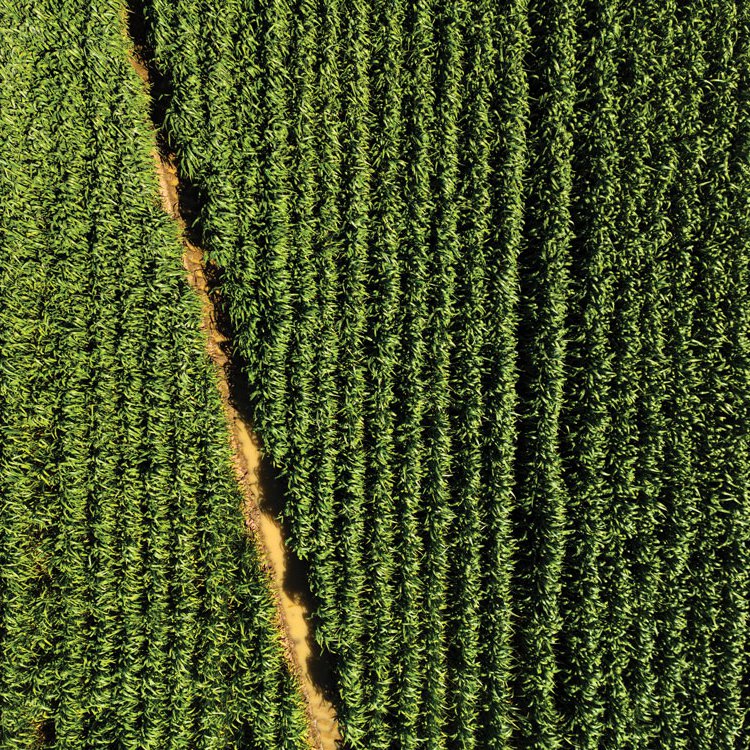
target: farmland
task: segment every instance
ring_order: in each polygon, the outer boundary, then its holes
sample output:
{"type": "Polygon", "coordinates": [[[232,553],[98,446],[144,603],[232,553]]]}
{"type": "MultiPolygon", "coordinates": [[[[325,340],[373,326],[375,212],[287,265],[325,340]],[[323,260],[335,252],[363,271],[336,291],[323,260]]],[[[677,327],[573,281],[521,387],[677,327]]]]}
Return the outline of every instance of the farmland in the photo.
{"type": "Polygon", "coordinates": [[[335,664],[347,748],[743,747],[748,698],[747,598],[748,594],[747,105],[748,7],[735,2],[517,2],[402,0],[248,1],[148,0],[141,11],[153,64],[163,78],[160,127],[185,179],[201,198],[195,229],[220,274],[216,293],[225,307],[248,384],[255,426],[288,491],[284,513],[294,550],[307,561],[318,603],[315,634],[335,664]]]}
{"type": "Polygon", "coordinates": [[[341,750],[746,750],[750,745],[750,276],[750,4],[743,0],[191,0],[11,0],[0,12],[0,748],[307,749],[321,741],[313,700],[337,712],[325,749],[341,731],[341,750]],[[261,472],[259,446],[277,496],[255,507],[261,472]]]}
{"type": "Polygon", "coordinates": [[[0,530],[0,748],[255,748],[297,750],[308,747],[302,699],[284,657],[276,612],[264,570],[243,522],[241,497],[231,465],[228,435],[216,382],[199,327],[201,307],[186,283],[176,228],[160,206],[152,153],[154,142],[143,86],[129,63],[118,2],[13,2],[1,10],[0,99],[0,530]]]}

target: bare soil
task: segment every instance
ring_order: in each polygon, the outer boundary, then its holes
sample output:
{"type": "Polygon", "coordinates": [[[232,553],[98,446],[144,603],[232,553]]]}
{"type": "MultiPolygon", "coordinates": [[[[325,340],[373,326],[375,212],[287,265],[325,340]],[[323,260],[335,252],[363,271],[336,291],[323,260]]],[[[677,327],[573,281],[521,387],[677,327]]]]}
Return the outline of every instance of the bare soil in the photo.
{"type": "MultiPolygon", "coordinates": [[[[263,497],[264,484],[261,480],[262,458],[259,441],[248,422],[235,408],[231,390],[230,362],[226,352],[227,339],[220,330],[205,273],[203,251],[187,239],[184,220],[180,214],[178,173],[173,158],[164,158],[155,147],[153,153],[164,210],[178,223],[184,248],[183,261],[189,283],[202,302],[203,312],[201,327],[206,335],[207,349],[217,371],[219,389],[230,430],[234,469],[244,498],[243,511],[248,529],[256,543],[274,597],[283,644],[290,670],[297,678],[306,704],[310,745],[318,750],[336,750],[341,739],[335,709],[324,693],[324,688],[314,676],[310,668],[320,656],[313,654],[313,640],[310,622],[309,597],[294,597],[285,586],[292,558],[285,544],[283,529],[271,509],[274,504],[263,497]]],[[[131,64],[149,89],[149,72],[135,54],[130,54],[131,64]]]]}

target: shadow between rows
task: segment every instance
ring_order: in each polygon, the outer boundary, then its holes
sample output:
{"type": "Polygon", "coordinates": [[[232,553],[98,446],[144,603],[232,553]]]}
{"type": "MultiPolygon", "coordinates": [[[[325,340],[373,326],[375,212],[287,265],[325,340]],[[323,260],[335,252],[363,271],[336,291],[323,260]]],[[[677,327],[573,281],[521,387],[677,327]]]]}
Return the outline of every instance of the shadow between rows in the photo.
{"type": "MultiPolygon", "coordinates": [[[[318,601],[310,589],[310,566],[308,562],[299,558],[288,545],[289,531],[284,512],[288,498],[287,485],[284,478],[275,468],[262,449],[257,477],[259,490],[259,507],[262,512],[273,516],[279,524],[284,545],[285,569],[282,588],[289,598],[304,608],[309,626],[307,640],[310,652],[306,667],[311,680],[318,691],[338,709],[338,696],[334,678],[335,658],[330,652],[323,653],[313,634],[318,624],[316,616],[318,601]]],[[[229,390],[230,403],[247,427],[253,432],[252,406],[246,373],[246,362],[232,347],[233,331],[224,300],[221,295],[220,268],[210,263],[205,265],[205,274],[213,303],[217,330],[226,340],[221,346],[229,362],[225,368],[229,390]]]]}

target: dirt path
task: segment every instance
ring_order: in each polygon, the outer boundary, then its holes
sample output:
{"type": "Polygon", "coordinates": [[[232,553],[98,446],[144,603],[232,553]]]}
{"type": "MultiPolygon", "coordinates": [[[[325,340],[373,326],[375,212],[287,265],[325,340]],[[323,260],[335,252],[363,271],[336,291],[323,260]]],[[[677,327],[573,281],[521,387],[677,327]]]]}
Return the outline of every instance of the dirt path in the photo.
{"type": "MultiPolygon", "coordinates": [[[[178,194],[179,181],[173,160],[164,159],[155,149],[154,156],[164,210],[179,223],[184,248],[183,261],[190,285],[201,299],[203,310],[201,328],[206,332],[208,352],[216,367],[220,392],[231,433],[234,466],[243,494],[245,519],[259,548],[264,565],[270,576],[286,653],[292,672],[297,675],[306,704],[309,723],[311,745],[319,750],[336,750],[340,736],[334,707],[325,696],[310,671],[313,655],[311,647],[312,637],[307,604],[290,595],[285,586],[289,558],[280,524],[264,502],[262,484],[260,480],[261,456],[258,440],[251,428],[233,405],[230,388],[230,362],[222,344],[228,341],[219,329],[204,270],[202,250],[188,241],[185,234],[185,224],[180,213],[178,194]]],[[[149,85],[148,71],[132,53],[130,61],[148,89],[149,85]]]]}

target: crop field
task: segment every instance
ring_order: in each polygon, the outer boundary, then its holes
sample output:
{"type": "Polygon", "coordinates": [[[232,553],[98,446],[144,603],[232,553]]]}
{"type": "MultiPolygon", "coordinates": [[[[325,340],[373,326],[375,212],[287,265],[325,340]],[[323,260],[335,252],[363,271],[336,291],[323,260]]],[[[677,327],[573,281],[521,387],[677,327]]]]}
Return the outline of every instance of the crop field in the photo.
{"type": "Polygon", "coordinates": [[[4,748],[251,748],[298,750],[306,748],[304,710],[283,656],[274,607],[255,549],[245,532],[221,403],[199,328],[200,306],[186,283],[176,229],[160,207],[152,151],[154,138],[142,85],[127,58],[118,2],[24,2],[14,0],[0,11],[0,416],[0,746],[4,748]]]}
{"type": "Polygon", "coordinates": [[[130,0],[14,0],[0,10],[0,748],[204,748],[252,750],[749,750],[750,727],[750,0],[130,0]],[[278,507],[247,490],[257,466],[237,436],[239,422],[271,465],[278,507]],[[163,193],[165,164],[176,165],[174,200],[163,193]],[[191,286],[184,266],[208,279],[208,294],[191,286]],[[320,726],[331,702],[336,731],[320,726]],[[221,360],[209,341],[221,329],[221,360]]]}
{"type": "Polygon", "coordinates": [[[286,482],[290,545],[308,564],[318,602],[315,634],[335,662],[347,748],[741,747],[748,704],[748,330],[748,4],[743,2],[590,2],[454,0],[146,1],[143,13],[156,69],[164,76],[162,128],[184,174],[202,199],[195,229],[221,273],[219,287],[250,389],[256,429],[286,482]]]}

